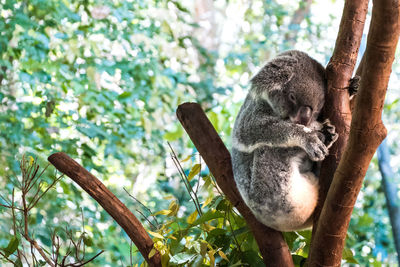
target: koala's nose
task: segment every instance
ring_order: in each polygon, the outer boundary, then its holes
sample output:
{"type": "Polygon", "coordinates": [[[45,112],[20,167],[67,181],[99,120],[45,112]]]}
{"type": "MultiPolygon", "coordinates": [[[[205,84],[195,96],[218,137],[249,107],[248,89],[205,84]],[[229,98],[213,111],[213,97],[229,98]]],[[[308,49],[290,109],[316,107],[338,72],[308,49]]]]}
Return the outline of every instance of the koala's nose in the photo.
{"type": "Polygon", "coordinates": [[[311,107],[307,106],[301,106],[298,111],[296,117],[296,123],[301,124],[307,126],[308,126],[311,120],[312,116],[312,111],[311,107]]]}

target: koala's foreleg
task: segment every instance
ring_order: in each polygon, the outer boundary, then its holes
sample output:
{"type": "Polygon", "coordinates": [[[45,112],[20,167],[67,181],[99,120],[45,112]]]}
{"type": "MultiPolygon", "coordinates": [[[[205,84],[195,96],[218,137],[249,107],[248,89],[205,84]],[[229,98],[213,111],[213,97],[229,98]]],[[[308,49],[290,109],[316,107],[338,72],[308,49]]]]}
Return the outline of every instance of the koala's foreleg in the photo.
{"type": "Polygon", "coordinates": [[[303,149],[310,157],[314,161],[320,161],[324,159],[328,152],[326,147],[319,138],[317,131],[313,130],[302,125],[292,123],[287,121],[283,121],[277,118],[268,116],[266,117],[257,117],[256,120],[246,116],[240,118],[233,132],[232,146],[239,151],[246,153],[251,153],[256,149],[263,146],[280,147],[284,148],[299,147],[303,149]]]}

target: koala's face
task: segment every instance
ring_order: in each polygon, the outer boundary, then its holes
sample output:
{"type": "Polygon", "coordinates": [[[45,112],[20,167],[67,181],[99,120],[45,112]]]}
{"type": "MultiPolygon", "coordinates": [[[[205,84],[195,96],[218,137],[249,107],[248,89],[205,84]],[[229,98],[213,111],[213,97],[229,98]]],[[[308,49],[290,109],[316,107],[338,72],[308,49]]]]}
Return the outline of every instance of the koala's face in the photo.
{"type": "Polygon", "coordinates": [[[253,94],[268,102],[274,113],[282,119],[292,121],[293,123],[302,124],[307,126],[312,122],[316,120],[323,106],[326,89],[325,70],[323,66],[303,52],[293,50],[281,54],[277,57],[266,64],[252,80],[252,86],[253,94]]]}
{"type": "Polygon", "coordinates": [[[316,121],[319,114],[323,106],[325,97],[326,83],[324,76],[320,75],[310,75],[310,73],[301,73],[304,71],[300,71],[298,75],[294,75],[289,82],[285,83],[279,90],[274,90],[269,93],[269,101],[274,110],[282,119],[289,120],[294,123],[307,126],[314,121],[316,121]]]}

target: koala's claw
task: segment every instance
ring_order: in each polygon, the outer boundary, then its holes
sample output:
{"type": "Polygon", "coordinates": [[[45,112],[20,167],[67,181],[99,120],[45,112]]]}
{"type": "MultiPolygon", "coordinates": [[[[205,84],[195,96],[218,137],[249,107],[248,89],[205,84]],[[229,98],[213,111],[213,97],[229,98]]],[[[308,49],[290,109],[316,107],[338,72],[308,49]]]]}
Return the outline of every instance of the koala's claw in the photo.
{"type": "Polygon", "coordinates": [[[349,88],[348,87],[349,92],[349,95],[352,96],[356,94],[358,90],[358,88],[360,84],[361,77],[357,75],[350,79],[349,88]]]}
{"type": "Polygon", "coordinates": [[[335,126],[330,123],[329,118],[322,123],[323,127],[320,132],[324,135],[324,143],[327,148],[330,148],[333,144],[338,138],[338,135],[335,130],[335,126]]]}
{"type": "Polygon", "coordinates": [[[322,131],[325,131],[329,133],[333,134],[337,133],[335,131],[335,126],[331,124],[329,119],[327,119],[322,123],[323,129],[322,127],[322,131]]]}
{"type": "Polygon", "coordinates": [[[312,161],[322,161],[328,154],[328,149],[321,140],[317,137],[316,139],[309,143],[309,145],[306,150],[307,153],[312,161]]]}

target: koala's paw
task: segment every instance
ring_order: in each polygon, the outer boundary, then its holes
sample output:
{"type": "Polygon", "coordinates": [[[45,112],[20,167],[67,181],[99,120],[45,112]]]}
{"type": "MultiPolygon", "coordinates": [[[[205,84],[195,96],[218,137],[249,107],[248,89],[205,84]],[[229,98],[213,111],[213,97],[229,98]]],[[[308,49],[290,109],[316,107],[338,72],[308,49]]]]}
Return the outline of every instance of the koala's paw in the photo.
{"type": "Polygon", "coordinates": [[[322,133],[324,137],[323,141],[326,147],[329,149],[338,138],[338,135],[335,130],[335,126],[330,123],[329,118],[322,123],[322,128],[320,131],[320,133],[322,133]]]}
{"type": "Polygon", "coordinates": [[[349,87],[348,91],[349,89],[349,94],[350,96],[354,96],[357,93],[361,78],[361,77],[357,75],[355,76],[354,77],[350,79],[349,87]]]}
{"type": "Polygon", "coordinates": [[[314,135],[314,134],[309,137],[306,147],[306,152],[312,161],[322,161],[328,154],[328,149],[322,141],[318,136],[317,134],[314,135]]]}

